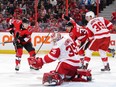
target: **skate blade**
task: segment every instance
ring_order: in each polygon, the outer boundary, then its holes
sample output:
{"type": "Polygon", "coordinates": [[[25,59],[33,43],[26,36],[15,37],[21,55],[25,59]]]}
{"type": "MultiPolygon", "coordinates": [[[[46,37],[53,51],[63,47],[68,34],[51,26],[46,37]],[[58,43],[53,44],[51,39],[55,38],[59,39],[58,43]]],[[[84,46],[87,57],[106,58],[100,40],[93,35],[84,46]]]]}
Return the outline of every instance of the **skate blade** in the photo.
{"type": "Polygon", "coordinates": [[[46,82],[42,85],[47,86],[56,86],[56,82],[48,83],[50,82],[46,82]]]}

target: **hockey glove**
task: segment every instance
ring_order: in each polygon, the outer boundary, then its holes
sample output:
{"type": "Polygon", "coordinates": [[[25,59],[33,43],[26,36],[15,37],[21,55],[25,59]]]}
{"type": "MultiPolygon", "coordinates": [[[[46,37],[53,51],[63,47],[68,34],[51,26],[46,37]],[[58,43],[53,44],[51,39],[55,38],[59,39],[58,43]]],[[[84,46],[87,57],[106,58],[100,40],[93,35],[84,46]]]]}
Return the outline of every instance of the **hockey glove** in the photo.
{"type": "Polygon", "coordinates": [[[10,28],[5,31],[11,32],[9,33],[13,35],[14,33],[14,29],[12,28],[10,28]]]}
{"type": "Polygon", "coordinates": [[[17,32],[13,42],[14,45],[17,45],[21,42],[19,38],[19,32],[17,32]]]}
{"type": "Polygon", "coordinates": [[[21,41],[19,40],[21,39],[17,39],[17,41],[15,38],[13,42],[14,46],[19,45],[21,41]]]}
{"type": "Polygon", "coordinates": [[[62,19],[64,19],[68,21],[70,21],[70,17],[66,16],[63,14],[62,15],[62,19]]]}
{"type": "Polygon", "coordinates": [[[36,58],[30,57],[29,59],[28,57],[28,62],[30,66],[31,66],[35,69],[41,69],[44,63],[43,62],[42,58],[36,58]]]}

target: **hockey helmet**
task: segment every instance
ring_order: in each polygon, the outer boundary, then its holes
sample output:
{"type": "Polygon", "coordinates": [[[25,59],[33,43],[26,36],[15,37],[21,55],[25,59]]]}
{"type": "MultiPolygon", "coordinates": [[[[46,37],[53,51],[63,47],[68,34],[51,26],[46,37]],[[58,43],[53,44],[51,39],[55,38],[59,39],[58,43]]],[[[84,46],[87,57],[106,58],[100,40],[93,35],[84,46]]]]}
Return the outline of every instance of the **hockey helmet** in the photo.
{"type": "Polygon", "coordinates": [[[24,17],[22,20],[22,23],[25,23],[29,24],[29,20],[28,19],[24,17]]]}
{"type": "Polygon", "coordinates": [[[73,25],[70,21],[66,24],[65,29],[67,32],[71,32],[73,27],[73,25]]]}
{"type": "Polygon", "coordinates": [[[90,11],[88,12],[87,12],[85,16],[87,17],[91,17],[94,18],[95,16],[94,12],[90,11]]]}
{"type": "Polygon", "coordinates": [[[69,27],[74,25],[69,21],[66,25],[66,27],[69,27]]]}
{"type": "Polygon", "coordinates": [[[22,24],[24,29],[27,29],[29,25],[29,20],[27,18],[23,18],[22,20],[22,24]]]}
{"type": "Polygon", "coordinates": [[[61,34],[57,31],[53,32],[51,36],[51,40],[54,44],[62,38],[61,34]]]}

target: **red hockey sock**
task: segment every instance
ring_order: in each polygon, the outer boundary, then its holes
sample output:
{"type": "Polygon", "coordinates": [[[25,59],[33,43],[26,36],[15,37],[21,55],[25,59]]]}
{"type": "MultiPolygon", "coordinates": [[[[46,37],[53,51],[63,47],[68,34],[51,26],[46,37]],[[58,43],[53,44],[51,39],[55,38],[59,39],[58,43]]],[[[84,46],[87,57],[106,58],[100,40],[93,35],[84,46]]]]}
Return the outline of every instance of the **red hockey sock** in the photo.
{"type": "Polygon", "coordinates": [[[35,56],[36,52],[35,54],[35,50],[33,50],[29,52],[30,56],[30,57],[35,56]]]}
{"type": "Polygon", "coordinates": [[[21,58],[16,58],[15,61],[16,66],[20,64],[21,58]]]}
{"type": "Polygon", "coordinates": [[[106,66],[108,62],[108,57],[104,57],[106,58],[101,58],[103,63],[104,63],[104,66],[106,66]]]}
{"type": "Polygon", "coordinates": [[[89,62],[91,58],[89,57],[84,57],[84,61],[89,62]]]}

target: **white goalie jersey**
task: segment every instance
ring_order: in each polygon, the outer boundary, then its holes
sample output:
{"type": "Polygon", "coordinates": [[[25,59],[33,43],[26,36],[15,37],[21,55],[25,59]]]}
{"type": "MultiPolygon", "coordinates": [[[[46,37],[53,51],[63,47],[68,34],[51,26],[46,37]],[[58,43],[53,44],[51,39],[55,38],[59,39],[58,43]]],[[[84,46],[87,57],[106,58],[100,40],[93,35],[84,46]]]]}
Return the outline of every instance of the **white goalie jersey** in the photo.
{"type": "Polygon", "coordinates": [[[45,55],[43,59],[44,63],[48,63],[54,61],[58,59],[58,60],[66,63],[73,66],[80,66],[79,63],[80,65],[80,60],[77,54],[78,54],[78,51],[77,50],[79,49],[76,43],[76,42],[73,41],[70,37],[71,36],[68,36],[64,37],[58,41],[56,43],[53,47],[49,53],[50,54],[45,55]]]}

